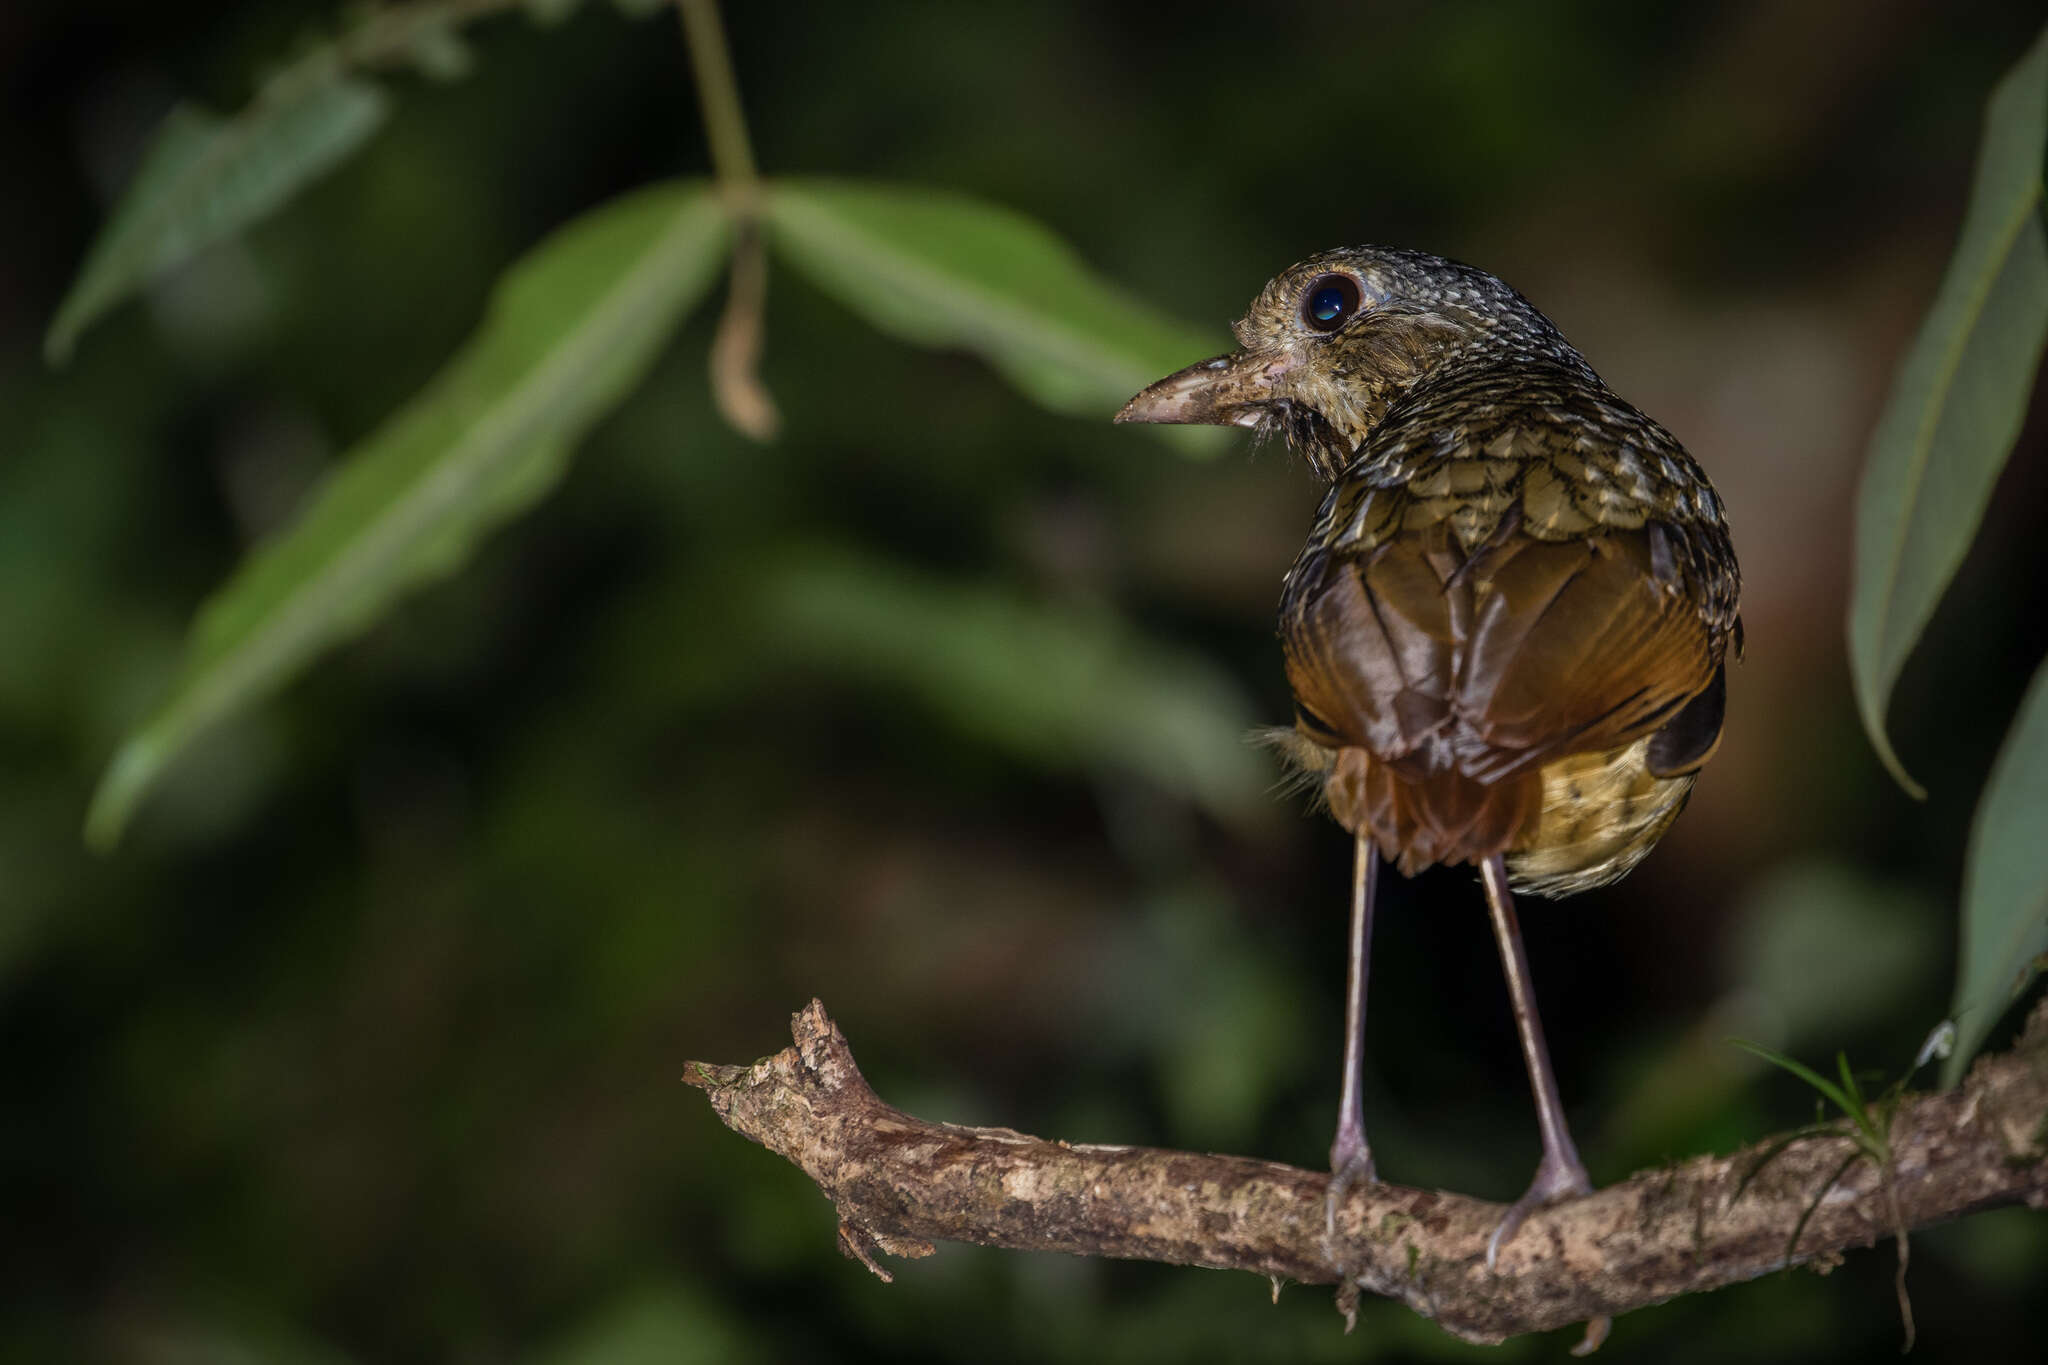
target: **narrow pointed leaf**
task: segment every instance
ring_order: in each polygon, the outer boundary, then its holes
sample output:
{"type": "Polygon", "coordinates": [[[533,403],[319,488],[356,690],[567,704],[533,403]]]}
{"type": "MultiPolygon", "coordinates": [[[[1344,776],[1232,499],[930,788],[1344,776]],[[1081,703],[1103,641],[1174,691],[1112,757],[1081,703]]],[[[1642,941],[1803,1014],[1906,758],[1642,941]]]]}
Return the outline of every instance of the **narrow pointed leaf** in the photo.
{"type": "Polygon", "coordinates": [[[195,620],[186,664],[173,695],[121,748],[103,778],[87,820],[87,841],[104,849],[117,839],[136,803],[170,760],[204,727],[275,688],[322,650],[369,624],[406,591],[458,567],[482,535],[549,489],[576,439],[639,380],[678,318],[705,291],[727,238],[727,219],[708,189],[672,183],[639,191],[593,211],[550,237],[505,274],[480,329],[420,395],[345,457],[336,475],[312,496],[302,517],[276,541],[256,549],[195,620]]]}
{"type": "Polygon", "coordinates": [[[52,363],[64,363],[85,328],[156,277],[279,208],[296,192],[344,160],[374,133],[388,113],[390,98],[372,82],[343,76],[331,61],[303,63],[272,80],[247,109],[228,119],[182,103],[167,116],[133,180],[87,257],[45,337],[45,354],[52,363]]]}
{"type": "Polygon", "coordinates": [[[1837,1052],[1838,1071],[1843,1090],[1854,1104],[1856,1112],[1865,1107],[1864,1098],[1857,1080],[1846,1059],[1846,1052],[1837,1052]]]}
{"type": "Polygon", "coordinates": [[[1833,1103],[1846,1115],[1853,1118],[1856,1112],[1846,1091],[1791,1056],[1748,1040],[1733,1037],[1730,1042],[1735,1046],[1794,1075],[1833,1103]]]}
{"type": "Polygon", "coordinates": [[[2022,422],[2048,330],[2048,235],[2042,226],[2044,147],[2048,147],[2048,29],[1996,87],[1988,104],[1973,187],[1956,251],[1930,310],[1906,356],[1873,437],[1859,496],[1852,596],[1848,624],[1849,653],[1860,712],[1873,745],[1894,776],[1915,796],[1924,795],[1895,754],[1885,728],[1886,711],[1898,675],[1968,548],[2022,422]]]}
{"type": "Polygon", "coordinates": [[[2034,979],[2048,946],[2048,810],[2048,662],[2036,672],[1993,767],[1975,815],[1965,869],[1958,977],[1953,1012],[1958,1034],[1943,1069],[1944,1084],[1955,1084],[2002,1014],[2034,979]]]}
{"type": "MultiPolygon", "coordinates": [[[[1009,209],[929,188],[797,180],[776,182],[768,188],[767,219],[777,249],[818,286],[882,330],[918,345],[965,349],[979,354],[1028,397],[1057,412],[1106,419],[1139,388],[1228,344],[1220,327],[1213,337],[1169,319],[1094,273],[1049,229],[1009,209]]],[[[1168,433],[1199,448],[1214,450],[1220,431],[1182,428],[1168,433]]]]}

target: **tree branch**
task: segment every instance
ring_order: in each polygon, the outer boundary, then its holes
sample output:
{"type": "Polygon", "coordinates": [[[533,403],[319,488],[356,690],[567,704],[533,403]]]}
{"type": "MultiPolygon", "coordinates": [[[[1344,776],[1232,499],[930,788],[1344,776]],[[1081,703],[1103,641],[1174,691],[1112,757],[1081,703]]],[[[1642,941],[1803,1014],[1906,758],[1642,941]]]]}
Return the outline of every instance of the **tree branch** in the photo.
{"type": "MultiPolygon", "coordinates": [[[[1833,1135],[1795,1141],[1757,1170],[1774,1139],[1724,1157],[1705,1156],[1659,1168],[1532,1215],[1489,1273],[1483,1254],[1503,1207],[1461,1195],[1381,1184],[1353,1189],[1339,1212],[1336,1245],[1324,1246],[1326,1174],[1243,1157],[1049,1141],[1010,1131],[920,1121],[881,1102],[862,1078],[845,1040],[816,1000],[792,1018],[795,1045],[750,1066],[690,1065],[689,1076],[729,1127],[797,1164],[837,1207],[842,1248],[888,1280],[875,1255],[928,1256],[938,1240],[1243,1270],[1306,1283],[1335,1283],[1397,1299],[1464,1339],[1488,1344],[1762,1276],[1787,1265],[1787,1240],[1804,1210],[1814,1205],[1791,1262],[1837,1259],[1844,1248],[1872,1246],[1894,1226],[1877,1170],[1860,1160],[1830,1183],[1852,1146],[1833,1135]]],[[[2013,1052],[1981,1060],[1958,1090],[1903,1097],[1890,1130],[1898,1221],[1909,1230],[2006,1203],[2048,1209],[2048,1001],[2041,1003],[2013,1052]]]]}

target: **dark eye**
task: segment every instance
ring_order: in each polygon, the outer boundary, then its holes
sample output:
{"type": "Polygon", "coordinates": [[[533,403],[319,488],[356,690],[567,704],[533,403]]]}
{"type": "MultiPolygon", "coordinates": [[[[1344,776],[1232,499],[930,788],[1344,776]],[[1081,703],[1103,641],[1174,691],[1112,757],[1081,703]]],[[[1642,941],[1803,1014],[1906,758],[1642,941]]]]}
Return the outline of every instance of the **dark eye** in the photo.
{"type": "Polygon", "coordinates": [[[1303,321],[1310,329],[1321,332],[1334,332],[1358,311],[1362,296],[1357,283],[1348,275],[1332,274],[1320,277],[1311,283],[1304,295],[1303,308],[1303,321]]]}

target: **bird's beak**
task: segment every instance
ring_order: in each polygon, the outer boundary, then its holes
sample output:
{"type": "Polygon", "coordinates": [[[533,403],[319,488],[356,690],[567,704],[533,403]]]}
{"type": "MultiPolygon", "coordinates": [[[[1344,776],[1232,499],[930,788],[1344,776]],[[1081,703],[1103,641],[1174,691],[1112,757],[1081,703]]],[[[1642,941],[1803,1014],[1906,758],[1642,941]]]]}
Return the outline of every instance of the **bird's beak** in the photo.
{"type": "Polygon", "coordinates": [[[1252,352],[1240,352],[1200,362],[1154,383],[1130,400],[1113,420],[1119,423],[1133,422],[1257,426],[1267,406],[1275,399],[1274,383],[1294,365],[1291,357],[1252,352]]]}

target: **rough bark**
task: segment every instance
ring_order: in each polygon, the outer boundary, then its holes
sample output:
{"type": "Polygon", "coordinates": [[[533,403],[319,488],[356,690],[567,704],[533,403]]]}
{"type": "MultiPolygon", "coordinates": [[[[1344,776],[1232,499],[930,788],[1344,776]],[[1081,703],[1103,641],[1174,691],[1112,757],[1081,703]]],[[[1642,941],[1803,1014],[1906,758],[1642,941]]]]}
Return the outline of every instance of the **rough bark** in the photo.
{"type": "Polygon", "coordinates": [[[2048,1208],[2048,1000],[2041,1003],[2013,1051],[1980,1061],[1957,1090],[1901,1097],[1889,1128],[1896,1221],[1871,1161],[1843,1162],[1855,1148],[1833,1134],[1796,1140],[1757,1169],[1777,1140],[1659,1168],[1533,1214],[1488,1270],[1484,1253],[1503,1206],[1452,1193],[1380,1184],[1353,1189],[1337,1213],[1337,1238],[1325,1245],[1325,1173],[1245,1157],[1050,1141],[1005,1129],[965,1127],[916,1119],[881,1102],[862,1078],[845,1040],[816,1000],[792,1018],[795,1045],[747,1067],[691,1064],[688,1075],[729,1127],[797,1164],[838,1209],[842,1248],[887,1280],[875,1253],[928,1256],[938,1240],[1243,1270],[1303,1283],[1333,1283],[1399,1300],[1464,1339],[1482,1343],[1598,1318],[1764,1275],[1787,1265],[1787,1241],[1804,1211],[1813,1208],[1789,1263],[1833,1258],[1891,1235],[2003,1204],[2048,1208]]]}

